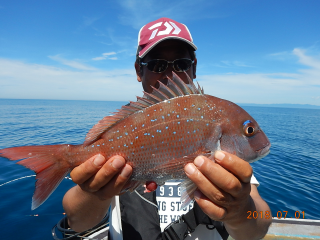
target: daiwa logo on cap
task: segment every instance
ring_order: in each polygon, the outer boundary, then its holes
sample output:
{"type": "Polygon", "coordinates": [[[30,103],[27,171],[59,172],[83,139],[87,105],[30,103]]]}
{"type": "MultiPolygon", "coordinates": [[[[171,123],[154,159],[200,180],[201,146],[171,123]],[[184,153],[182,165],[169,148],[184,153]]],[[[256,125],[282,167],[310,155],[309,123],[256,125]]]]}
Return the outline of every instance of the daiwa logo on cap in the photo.
{"type": "MultiPolygon", "coordinates": [[[[165,22],[164,25],[166,28],[166,29],[158,32],[158,28],[157,30],[156,28],[152,33],[149,39],[149,40],[153,39],[156,35],[158,36],[163,35],[169,35],[173,28],[175,30],[171,33],[178,35],[181,31],[181,30],[175,23],[171,22],[165,22]]],[[[148,28],[150,30],[151,30],[158,27],[162,25],[163,22],[158,22],[160,23],[157,23],[148,28]]]]}
{"type": "Polygon", "coordinates": [[[144,57],[149,51],[159,43],[164,40],[169,39],[174,39],[181,40],[187,43],[195,50],[198,48],[193,44],[193,40],[191,35],[186,25],[183,24],[168,18],[161,18],[157,20],[149,23],[142,27],[139,32],[138,39],[138,47],[137,51],[140,58],[144,57]]]}

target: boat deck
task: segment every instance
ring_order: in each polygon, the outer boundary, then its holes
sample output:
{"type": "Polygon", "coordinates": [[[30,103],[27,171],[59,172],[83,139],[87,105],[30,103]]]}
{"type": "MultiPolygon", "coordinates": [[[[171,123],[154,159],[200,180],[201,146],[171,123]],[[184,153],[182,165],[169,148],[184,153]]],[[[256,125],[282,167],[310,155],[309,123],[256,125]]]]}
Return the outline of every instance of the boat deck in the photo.
{"type": "MultiPolygon", "coordinates": [[[[269,229],[267,235],[262,240],[309,240],[311,239],[320,240],[320,220],[302,219],[283,219],[273,218],[272,223],[269,229]]],[[[104,232],[108,231],[108,227],[104,227],[99,231],[89,236],[92,237],[90,238],[107,240],[106,233],[104,232]]],[[[228,240],[235,240],[231,237],[229,237],[228,240]]]]}
{"type": "MultiPolygon", "coordinates": [[[[273,218],[272,223],[269,229],[267,235],[262,240],[301,240],[320,239],[320,220],[302,219],[283,219],[273,218]]],[[[228,240],[233,240],[233,238],[229,237],[228,240]]]]}

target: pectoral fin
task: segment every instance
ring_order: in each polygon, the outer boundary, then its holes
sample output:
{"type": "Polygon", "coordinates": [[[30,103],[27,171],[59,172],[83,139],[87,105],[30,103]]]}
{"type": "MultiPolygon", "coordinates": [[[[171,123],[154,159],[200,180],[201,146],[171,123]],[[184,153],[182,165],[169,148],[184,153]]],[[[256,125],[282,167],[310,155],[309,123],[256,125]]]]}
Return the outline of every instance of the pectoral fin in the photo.
{"type": "Polygon", "coordinates": [[[194,182],[193,183],[190,179],[186,179],[186,180],[182,182],[177,186],[181,187],[181,195],[180,200],[182,204],[179,210],[181,210],[189,205],[194,199],[194,193],[197,188],[197,187],[194,182]]]}

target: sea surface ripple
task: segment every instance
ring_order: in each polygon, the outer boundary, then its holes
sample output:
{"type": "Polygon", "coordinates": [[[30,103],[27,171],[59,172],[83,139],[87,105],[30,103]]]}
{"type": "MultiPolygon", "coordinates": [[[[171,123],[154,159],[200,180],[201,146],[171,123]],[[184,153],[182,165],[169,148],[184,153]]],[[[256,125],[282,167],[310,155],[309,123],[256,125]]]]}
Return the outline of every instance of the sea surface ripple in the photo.
{"type": "MultiPolygon", "coordinates": [[[[320,219],[320,209],[319,205],[320,189],[320,110],[314,109],[255,107],[244,106],[243,108],[256,119],[269,138],[272,145],[270,155],[256,162],[251,164],[254,170],[254,174],[260,183],[259,192],[269,205],[274,217],[287,214],[286,218],[296,218],[320,219]]],[[[95,101],[28,100],[0,99],[0,149],[9,147],[27,145],[60,144],[66,143],[71,144],[81,144],[84,140],[86,134],[91,127],[105,116],[118,109],[127,102],[95,101]]],[[[44,204],[35,210],[31,212],[31,201],[35,181],[34,177],[28,177],[0,186],[0,233],[1,239],[51,239],[51,228],[63,217],[62,198],[66,191],[75,184],[66,178],[57,189],[44,204]]],[[[11,180],[35,174],[33,172],[4,158],[0,158],[1,163],[0,176],[0,185],[11,180]]]]}

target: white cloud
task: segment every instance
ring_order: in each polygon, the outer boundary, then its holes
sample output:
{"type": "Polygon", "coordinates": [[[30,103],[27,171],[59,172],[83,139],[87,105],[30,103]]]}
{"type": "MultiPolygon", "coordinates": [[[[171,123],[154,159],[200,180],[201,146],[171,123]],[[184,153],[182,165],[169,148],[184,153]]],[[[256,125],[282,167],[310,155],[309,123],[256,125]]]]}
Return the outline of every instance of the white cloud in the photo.
{"type": "Polygon", "coordinates": [[[239,61],[231,61],[223,60],[219,62],[223,63],[221,64],[223,65],[219,64],[215,64],[214,66],[225,68],[232,67],[254,67],[249,65],[248,65],[243,62],[239,61]]]}
{"type": "Polygon", "coordinates": [[[104,53],[101,55],[105,56],[114,55],[117,53],[115,52],[110,52],[108,53],[104,53]]]}
{"type": "MultiPolygon", "coordinates": [[[[191,15],[193,20],[200,18],[207,18],[220,17],[227,14],[221,13],[221,9],[214,8],[214,10],[210,11],[210,15],[203,14],[203,9],[208,8],[209,5],[219,5],[219,1],[206,1],[200,0],[196,1],[192,0],[179,1],[163,0],[164,1],[150,0],[125,0],[121,1],[118,1],[123,10],[123,12],[119,17],[123,24],[131,26],[136,29],[140,29],[144,25],[151,21],[155,20],[162,17],[167,17],[172,18],[178,21],[184,22],[189,20],[191,15]]],[[[233,3],[229,0],[230,4],[233,3]]]]}
{"type": "Polygon", "coordinates": [[[280,52],[268,54],[268,56],[279,57],[281,58],[289,56],[289,55],[292,56],[292,52],[290,51],[283,51],[281,52],[280,52]]]}
{"type": "Polygon", "coordinates": [[[89,27],[94,29],[95,27],[94,28],[94,23],[102,17],[90,17],[84,16],[83,19],[83,21],[76,30],[76,31],[80,31],[84,30],[84,29],[89,27]]]}
{"type": "Polygon", "coordinates": [[[203,85],[206,93],[240,103],[285,103],[308,104],[320,105],[320,99],[318,98],[320,91],[320,57],[307,55],[305,50],[296,47],[291,54],[296,56],[303,67],[297,70],[297,73],[287,73],[283,72],[275,73],[251,73],[245,74],[241,73],[216,74],[210,75],[199,75],[198,79],[201,85],[203,85]]]}
{"type": "MultiPolygon", "coordinates": [[[[135,100],[136,95],[142,96],[142,90],[141,85],[137,82],[134,69],[117,69],[110,71],[101,70],[85,65],[70,64],[76,69],[66,70],[62,68],[37,64],[33,64],[6,59],[0,59],[0,98],[19,98],[68,99],[99,100],[135,100]]],[[[283,72],[273,73],[232,73],[205,75],[197,75],[200,85],[204,87],[205,93],[233,101],[237,103],[282,103],[309,104],[320,105],[320,57],[309,54],[303,49],[297,48],[291,52],[302,66],[294,73],[283,72]]],[[[59,57],[53,57],[68,65],[73,61],[63,60],[59,57]]],[[[112,58],[116,58],[115,54],[105,53],[112,58]]]]}
{"type": "Polygon", "coordinates": [[[84,26],[86,26],[86,27],[91,25],[96,21],[101,18],[99,17],[84,17],[84,26]]]}
{"type": "Polygon", "coordinates": [[[92,58],[92,60],[97,61],[108,59],[115,60],[119,59],[116,57],[110,57],[108,56],[114,55],[117,53],[115,52],[109,52],[107,53],[103,53],[102,56],[98,57],[92,58]]]}
{"type": "Polygon", "coordinates": [[[86,65],[77,61],[72,60],[68,60],[63,58],[58,55],[54,55],[56,56],[48,56],[49,58],[58,62],[64,65],[70,66],[70,67],[81,70],[92,71],[97,70],[96,68],[89,66],[86,65]]]}
{"type": "Polygon", "coordinates": [[[280,52],[268,54],[270,56],[281,56],[291,54],[291,53],[287,51],[284,51],[280,52]]]}
{"type": "Polygon", "coordinates": [[[105,60],[107,58],[105,57],[94,57],[96,58],[92,58],[92,60],[97,61],[101,60],[105,60]]]}
{"type": "Polygon", "coordinates": [[[283,52],[272,53],[267,55],[267,58],[274,60],[285,61],[295,61],[296,59],[296,58],[293,53],[292,51],[281,51],[283,52]]]}
{"type": "Polygon", "coordinates": [[[299,62],[304,65],[312,67],[317,70],[320,70],[320,60],[315,59],[314,57],[308,56],[306,54],[306,50],[297,48],[296,47],[293,51],[293,54],[299,57],[299,62]]]}
{"type": "Polygon", "coordinates": [[[112,101],[123,100],[125,101],[134,100],[136,95],[142,95],[142,90],[141,85],[137,82],[134,69],[118,69],[107,71],[90,68],[86,71],[82,69],[80,70],[66,70],[61,68],[37,64],[33,64],[12,60],[0,58],[0,98],[6,98],[29,99],[46,99],[103,100],[114,100],[112,101]]]}

